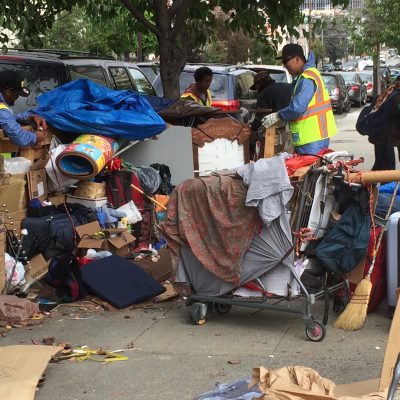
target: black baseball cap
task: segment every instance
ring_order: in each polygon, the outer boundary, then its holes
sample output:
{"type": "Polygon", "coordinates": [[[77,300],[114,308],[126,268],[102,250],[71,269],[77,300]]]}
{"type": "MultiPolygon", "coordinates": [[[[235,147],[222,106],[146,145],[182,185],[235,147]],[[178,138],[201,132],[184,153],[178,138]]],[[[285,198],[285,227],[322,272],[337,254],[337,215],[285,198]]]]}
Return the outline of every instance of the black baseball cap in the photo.
{"type": "Polygon", "coordinates": [[[282,59],[284,64],[286,60],[297,56],[301,57],[305,57],[304,54],[303,50],[301,46],[297,44],[289,43],[291,44],[286,44],[282,49],[282,51],[281,56],[275,58],[278,60],[278,59],[282,59]]]}
{"type": "Polygon", "coordinates": [[[0,72],[0,88],[7,88],[11,89],[19,94],[19,96],[25,97],[29,97],[30,92],[28,88],[24,86],[24,79],[23,75],[18,72],[10,70],[4,70],[0,72]]]}

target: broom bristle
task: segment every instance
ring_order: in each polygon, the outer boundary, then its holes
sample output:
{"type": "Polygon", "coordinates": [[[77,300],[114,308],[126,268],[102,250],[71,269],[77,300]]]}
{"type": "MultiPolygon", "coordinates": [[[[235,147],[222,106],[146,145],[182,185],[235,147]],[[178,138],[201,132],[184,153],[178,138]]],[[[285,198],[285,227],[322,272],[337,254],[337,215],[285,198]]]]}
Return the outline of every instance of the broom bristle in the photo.
{"type": "Polygon", "coordinates": [[[334,324],[335,328],[351,331],[357,330],[361,328],[366,318],[368,305],[372,286],[371,282],[369,277],[366,277],[358,284],[350,301],[350,302],[334,324]]]}

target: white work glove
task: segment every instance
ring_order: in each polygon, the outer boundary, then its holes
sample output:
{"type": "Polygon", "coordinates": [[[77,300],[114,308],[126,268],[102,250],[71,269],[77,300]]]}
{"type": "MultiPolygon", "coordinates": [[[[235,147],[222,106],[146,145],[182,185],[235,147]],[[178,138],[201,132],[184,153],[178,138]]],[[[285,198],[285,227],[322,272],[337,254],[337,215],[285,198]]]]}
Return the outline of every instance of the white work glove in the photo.
{"type": "Polygon", "coordinates": [[[261,122],[264,128],[266,129],[270,127],[276,123],[280,121],[280,119],[277,112],[276,113],[272,113],[264,117],[261,122]]]}

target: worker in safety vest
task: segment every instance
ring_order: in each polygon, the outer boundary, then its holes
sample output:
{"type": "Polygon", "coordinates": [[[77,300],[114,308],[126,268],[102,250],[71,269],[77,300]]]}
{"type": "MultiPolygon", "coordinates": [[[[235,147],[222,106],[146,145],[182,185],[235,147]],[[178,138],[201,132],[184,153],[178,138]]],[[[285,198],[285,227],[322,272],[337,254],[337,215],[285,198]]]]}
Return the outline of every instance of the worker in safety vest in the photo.
{"type": "Polygon", "coordinates": [[[201,67],[195,70],[194,76],[195,82],[188,86],[184,92],[181,96],[181,99],[194,101],[199,104],[203,106],[211,106],[212,99],[211,98],[211,93],[209,89],[211,83],[213,78],[213,73],[211,69],[207,67],[201,67]]]}
{"type": "Polygon", "coordinates": [[[302,47],[297,44],[286,44],[282,50],[282,56],[276,59],[282,59],[282,62],[292,76],[297,78],[293,83],[294,87],[292,97],[289,105],[274,113],[270,114],[263,118],[262,122],[265,128],[267,128],[280,121],[284,121],[289,123],[289,127],[292,137],[292,142],[296,153],[301,154],[316,154],[322,150],[329,147],[329,138],[336,134],[336,125],[332,109],[328,92],[325,87],[323,80],[319,72],[315,67],[315,59],[312,51],[307,62],[302,47]]]}
{"type": "Polygon", "coordinates": [[[20,97],[28,97],[30,93],[29,89],[24,86],[24,79],[19,73],[11,70],[4,70],[0,72],[0,127],[9,138],[12,143],[19,147],[28,147],[42,144],[45,138],[47,125],[45,120],[41,117],[34,114],[30,111],[20,114],[14,114],[10,107],[14,106],[16,100],[20,97]],[[23,123],[34,122],[38,130],[34,133],[23,129],[19,123],[23,123]]]}

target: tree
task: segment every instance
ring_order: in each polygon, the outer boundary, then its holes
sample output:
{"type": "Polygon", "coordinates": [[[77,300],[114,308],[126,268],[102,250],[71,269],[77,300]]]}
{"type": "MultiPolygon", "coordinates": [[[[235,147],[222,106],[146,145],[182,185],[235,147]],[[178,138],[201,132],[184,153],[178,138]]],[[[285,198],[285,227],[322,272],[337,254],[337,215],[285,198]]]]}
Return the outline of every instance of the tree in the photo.
{"type": "MultiPolygon", "coordinates": [[[[218,5],[229,17],[228,22],[233,32],[242,29],[244,33],[254,36],[265,34],[267,20],[273,30],[280,26],[285,31],[293,32],[294,27],[300,25],[303,18],[299,8],[304,0],[200,0],[196,1],[192,0],[37,0],[30,2],[23,0],[15,0],[8,2],[0,2],[1,26],[14,32],[18,31],[25,46],[40,42],[42,33],[53,24],[56,17],[61,11],[70,11],[75,4],[83,7],[91,17],[113,18],[116,14],[128,12],[132,20],[138,23],[136,29],[141,32],[152,32],[157,38],[160,57],[160,72],[164,90],[167,97],[175,98],[179,97],[179,74],[185,64],[190,50],[207,41],[207,28],[213,27],[216,22],[212,12],[218,5]]],[[[332,0],[334,5],[348,3],[348,0],[332,0]]],[[[4,31],[0,35],[0,41],[7,42],[8,38],[4,31]]]]}
{"type": "Polygon", "coordinates": [[[333,20],[328,22],[326,27],[324,30],[324,41],[326,52],[326,54],[331,60],[333,62],[344,57],[348,55],[349,41],[349,35],[346,28],[345,24],[341,18],[337,18],[333,20]]]}

